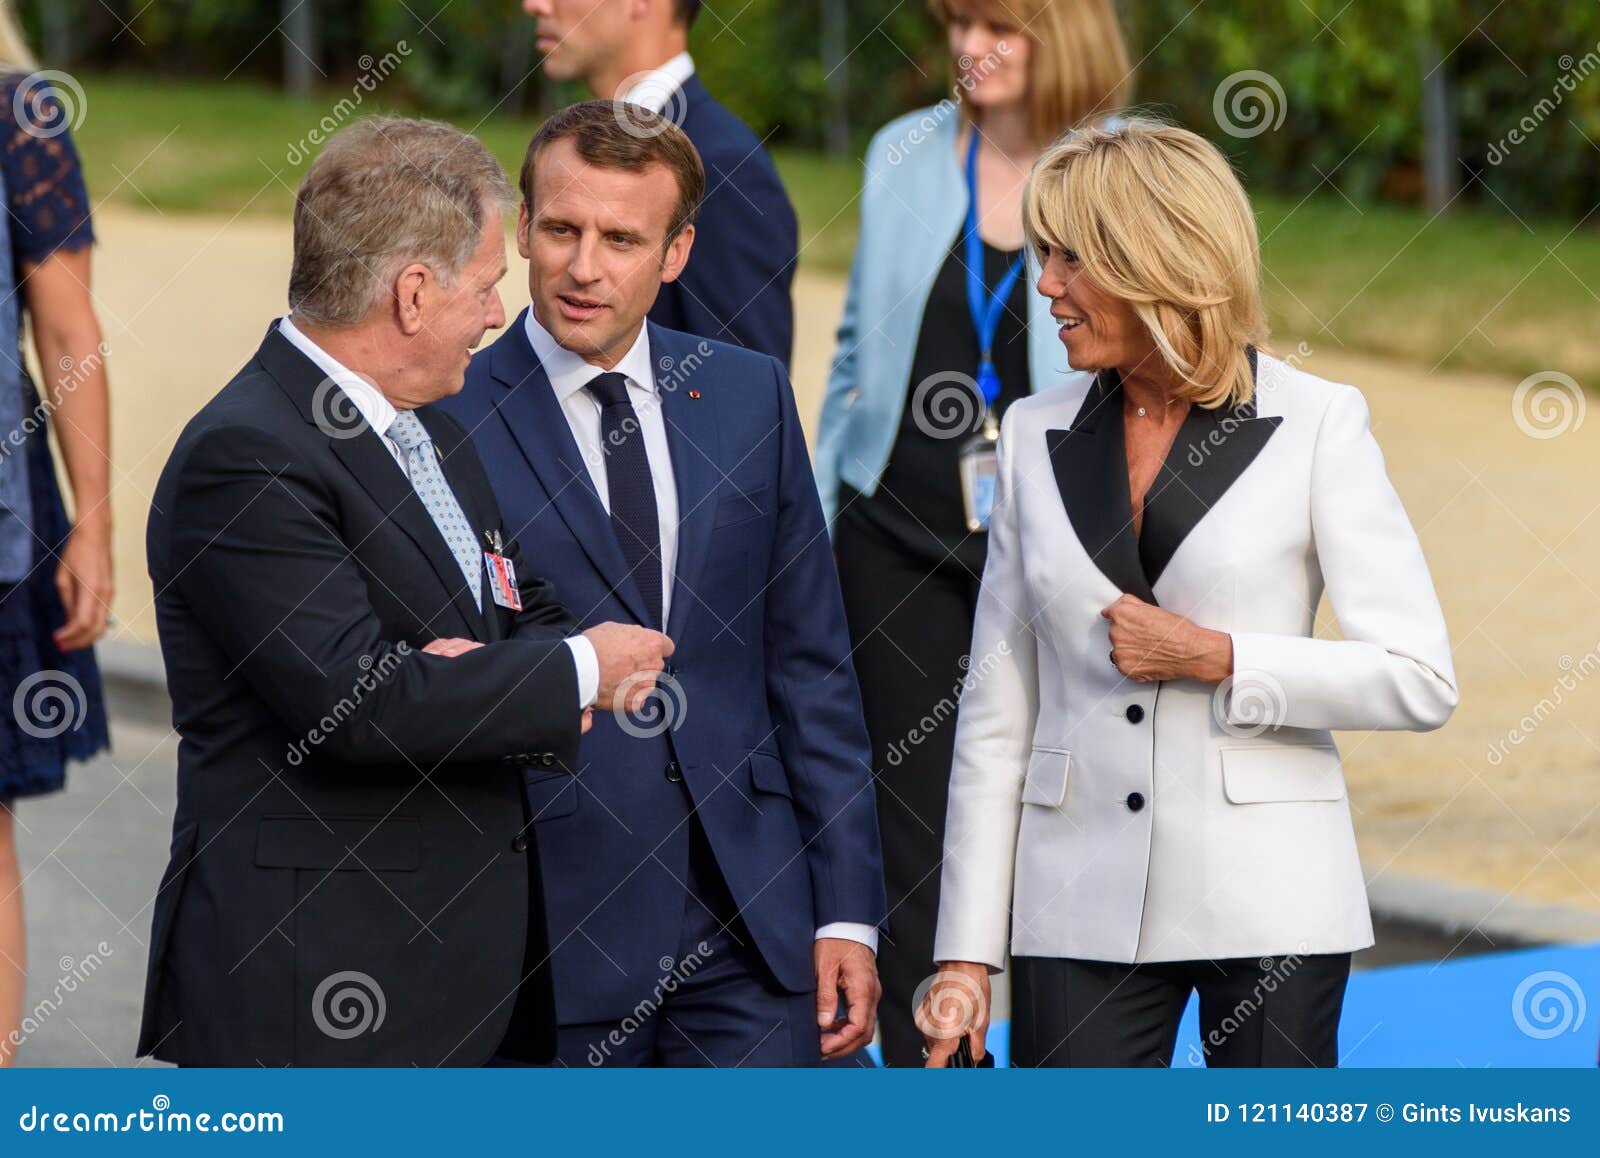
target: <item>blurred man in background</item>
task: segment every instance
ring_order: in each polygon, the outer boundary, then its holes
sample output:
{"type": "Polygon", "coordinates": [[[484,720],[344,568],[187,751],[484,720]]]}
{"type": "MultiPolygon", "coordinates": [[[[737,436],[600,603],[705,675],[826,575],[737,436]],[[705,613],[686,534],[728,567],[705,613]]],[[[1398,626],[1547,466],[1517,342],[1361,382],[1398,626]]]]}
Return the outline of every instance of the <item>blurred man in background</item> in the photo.
{"type": "MultiPolygon", "coordinates": [[[[546,75],[558,80],[582,79],[595,96],[646,108],[682,128],[699,152],[707,180],[691,260],[680,278],[662,286],[648,317],[664,327],[744,346],[775,357],[788,369],[793,345],[792,282],[797,253],[797,219],[772,160],[752,130],[710,96],[687,49],[689,31],[703,6],[700,0],[522,0],[525,11],[537,20],[537,45],[546,75]]],[[[637,136],[649,132],[642,121],[629,118],[629,127],[637,136]]]]}

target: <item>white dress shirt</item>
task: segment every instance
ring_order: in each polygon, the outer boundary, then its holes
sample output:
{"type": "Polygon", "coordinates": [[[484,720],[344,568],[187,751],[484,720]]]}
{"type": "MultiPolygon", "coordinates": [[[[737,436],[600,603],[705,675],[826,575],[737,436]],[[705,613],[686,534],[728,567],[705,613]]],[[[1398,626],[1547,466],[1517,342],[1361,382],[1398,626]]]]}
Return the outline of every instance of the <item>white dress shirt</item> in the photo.
{"type": "MultiPolygon", "coordinates": [[[[640,75],[626,92],[619,94],[617,98],[661,114],[665,112],[672,97],[696,71],[694,62],[689,52],[685,51],[676,55],[657,68],[640,75]]],[[[670,111],[678,115],[668,117],[676,122],[682,119],[682,107],[675,107],[670,111]]]]}
{"type": "MultiPolygon", "coordinates": [[[[329,379],[338,385],[373,431],[377,432],[402,473],[406,474],[404,453],[387,432],[399,413],[397,409],[372,382],[341,364],[296,327],[289,316],[280,320],[279,329],[285,338],[317,366],[329,379]]],[[[597,697],[599,682],[598,658],[590,641],[580,635],[565,640],[573,656],[577,678],[580,709],[591,706],[597,697]]]]}
{"type": "MultiPolygon", "coordinates": [[[[679,502],[646,326],[642,325],[633,344],[611,370],[624,375],[642,435],[656,499],[663,575],[663,624],[667,623],[677,562],[679,502]]],[[[604,370],[566,349],[538,322],[531,307],[526,314],[526,333],[538,361],[546,373],[601,501],[609,514],[607,458],[604,452],[600,404],[585,387],[604,370]]],[[[854,940],[877,952],[877,929],[859,923],[835,922],[818,929],[815,937],[854,940]]]]}

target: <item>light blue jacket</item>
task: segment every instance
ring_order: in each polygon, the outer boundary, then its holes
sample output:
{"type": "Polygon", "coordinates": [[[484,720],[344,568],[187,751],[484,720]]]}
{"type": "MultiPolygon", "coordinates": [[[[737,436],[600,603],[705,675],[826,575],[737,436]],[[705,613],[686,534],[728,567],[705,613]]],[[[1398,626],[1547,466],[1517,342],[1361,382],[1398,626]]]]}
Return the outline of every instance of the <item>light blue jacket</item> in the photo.
{"type": "MultiPolygon", "coordinates": [[[[887,464],[900,425],[925,304],[939,272],[964,226],[968,201],[964,176],[956,152],[961,113],[951,100],[893,120],[875,135],[868,149],[860,208],[860,232],[817,433],[814,467],[826,517],[832,525],[841,480],[864,494],[872,495],[887,464]]],[[[1029,292],[1030,387],[1035,392],[1067,383],[1072,372],[1046,297],[1029,292]]],[[[1031,288],[1040,271],[1031,254],[1025,274],[1031,288]]]]}

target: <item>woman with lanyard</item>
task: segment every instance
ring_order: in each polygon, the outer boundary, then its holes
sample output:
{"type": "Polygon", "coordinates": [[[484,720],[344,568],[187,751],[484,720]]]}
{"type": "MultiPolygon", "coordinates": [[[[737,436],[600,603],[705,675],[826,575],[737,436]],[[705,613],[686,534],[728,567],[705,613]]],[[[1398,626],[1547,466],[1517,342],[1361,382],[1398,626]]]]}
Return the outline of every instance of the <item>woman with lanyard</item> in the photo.
{"type": "Polygon", "coordinates": [[[1000,417],[1013,400],[1068,381],[1069,368],[1045,299],[1035,294],[1023,249],[1020,196],[1038,150],[1073,124],[1115,111],[1128,97],[1129,61],[1111,0],[935,0],[932,11],[946,28],[957,82],[950,99],[893,121],[875,136],[866,158],[860,236],[818,431],[815,468],[834,539],[873,754],[891,919],[879,949],[882,1043],[887,1064],[921,1066],[923,1039],[912,1018],[919,987],[930,975],[955,711],[964,680],[981,678],[985,657],[967,656],[983,562],[1000,417]]]}

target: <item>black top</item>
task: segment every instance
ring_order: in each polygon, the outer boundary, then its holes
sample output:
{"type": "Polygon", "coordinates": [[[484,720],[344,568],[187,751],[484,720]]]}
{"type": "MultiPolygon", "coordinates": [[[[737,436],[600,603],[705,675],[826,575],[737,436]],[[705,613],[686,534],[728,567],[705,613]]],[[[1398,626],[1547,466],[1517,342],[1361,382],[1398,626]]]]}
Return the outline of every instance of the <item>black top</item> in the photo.
{"type": "MultiPolygon", "coordinates": [[[[963,238],[959,236],[932,286],[924,311],[899,431],[877,490],[868,498],[842,483],[839,518],[870,526],[909,554],[932,565],[959,565],[979,577],[986,557],[987,532],[967,532],[959,470],[960,453],[976,429],[981,403],[974,386],[980,355],[977,334],[968,307],[963,238]]],[[[996,327],[992,358],[1002,386],[996,409],[997,419],[1012,402],[1030,393],[1027,317],[1030,281],[1025,272],[1018,280],[996,327]]],[[[984,243],[984,282],[991,292],[1021,251],[1003,251],[984,243]]]]}

